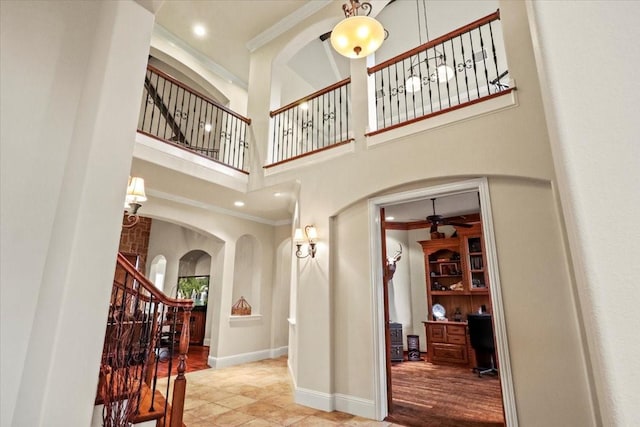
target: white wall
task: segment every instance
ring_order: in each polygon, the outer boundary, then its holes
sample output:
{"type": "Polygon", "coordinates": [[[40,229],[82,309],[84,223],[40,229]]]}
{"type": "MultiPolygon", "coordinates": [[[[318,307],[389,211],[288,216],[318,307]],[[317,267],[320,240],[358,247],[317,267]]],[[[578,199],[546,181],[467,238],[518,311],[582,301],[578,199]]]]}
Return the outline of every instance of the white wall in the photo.
{"type": "Polygon", "coordinates": [[[288,334],[289,324],[288,324],[291,289],[291,265],[292,241],[290,235],[291,226],[286,225],[277,228],[276,242],[281,242],[278,246],[276,252],[276,267],[274,271],[274,281],[272,301],[272,320],[273,318],[271,337],[271,348],[275,349],[284,347],[288,345],[288,334]]]}
{"type": "MultiPolygon", "coordinates": [[[[369,146],[363,136],[366,120],[361,109],[353,111],[354,153],[331,159],[329,174],[326,167],[295,167],[264,177],[265,186],[296,179],[300,184],[300,224],[314,223],[320,236],[317,258],[298,262],[296,345],[298,401],[318,407],[332,406],[331,396],[348,396],[362,408],[377,397],[371,380],[375,369],[374,360],[354,358],[352,351],[367,348],[372,351],[371,271],[368,246],[366,199],[373,196],[469,177],[512,177],[505,185],[498,180],[490,183],[491,190],[507,196],[500,199],[496,227],[501,272],[509,278],[510,286],[503,286],[510,346],[515,344],[512,357],[518,411],[523,424],[545,423],[549,425],[595,425],[594,402],[588,378],[589,373],[566,250],[563,239],[564,231],[555,196],[555,175],[524,2],[501,2],[501,21],[511,74],[517,82],[516,106],[461,122],[369,146]],[[543,304],[531,304],[531,297],[546,299],[552,294],[555,310],[535,332],[530,330],[531,307],[544,311],[543,304]],[[523,244],[523,234],[536,239],[526,250],[535,252],[543,273],[528,269],[529,264],[513,250],[515,244],[523,244]],[[518,223],[518,229],[509,223],[519,214],[534,221],[533,211],[549,219],[541,233],[537,222],[518,223]],[[553,357],[539,347],[543,341],[554,344],[553,357]],[[562,404],[549,400],[549,389],[563,396],[562,404]],[[532,376],[531,366],[554,374],[532,376]],[[534,332],[538,341],[525,340],[534,332]],[[542,187],[529,187],[529,180],[542,187]],[[519,191],[531,199],[517,197],[519,191]]],[[[291,40],[324,19],[326,15],[320,14],[252,53],[249,112],[254,119],[252,129],[257,139],[268,139],[268,121],[259,119],[268,115],[270,74],[256,71],[268,70],[272,60],[295,45],[291,40]]],[[[354,60],[351,64],[352,77],[351,94],[353,106],[366,103],[366,60],[354,60]]]]}
{"type": "Polygon", "coordinates": [[[534,38],[553,150],[561,199],[567,225],[582,313],[604,425],[640,425],[640,412],[637,408],[640,379],[637,358],[640,347],[638,333],[640,322],[635,312],[635,302],[640,301],[640,291],[637,282],[640,272],[640,247],[637,243],[640,233],[636,214],[640,208],[640,155],[637,95],[640,91],[640,84],[634,71],[640,66],[640,25],[640,3],[632,1],[590,1],[577,4],[569,2],[529,2],[529,9],[534,30],[534,38]],[[594,64],[594,52],[601,52],[612,75],[594,64]]]}
{"type": "Polygon", "coordinates": [[[260,314],[260,294],[261,288],[260,271],[255,268],[259,265],[258,242],[252,236],[246,235],[242,235],[236,243],[236,250],[234,268],[234,280],[232,294],[232,298],[233,304],[237,303],[242,296],[252,307],[252,314],[260,314]]]}
{"type": "Polygon", "coordinates": [[[153,16],[134,2],[59,2],[3,1],[1,11],[1,172],[2,259],[1,274],[1,393],[0,424],[20,426],[89,425],[95,395],[108,301],[118,244],[122,207],[129,168],[153,16]]]}
{"type": "Polygon", "coordinates": [[[201,266],[194,271],[194,275],[210,275],[208,296],[207,317],[205,327],[205,345],[209,345],[212,332],[217,324],[214,315],[216,305],[220,302],[215,300],[215,295],[219,293],[222,273],[214,268],[215,263],[211,261],[223,255],[224,243],[214,236],[209,236],[181,226],[153,218],[149,240],[148,259],[152,259],[162,254],[167,260],[165,280],[165,294],[172,297],[176,295],[177,280],[179,276],[180,257],[193,250],[202,250],[208,255],[203,255],[200,259],[205,260],[204,264],[199,262],[195,265],[201,266]]]}
{"type": "Polygon", "coordinates": [[[411,333],[419,336],[421,351],[427,351],[426,331],[423,322],[430,318],[427,309],[426,280],[425,271],[424,254],[421,245],[416,242],[430,239],[429,229],[416,229],[408,231],[408,242],[406,250],[410,263],[411,279],[411,296],[413,323],[413,329],[411,333]]]}
{"type": "Polygon", "coordinates": [[[238,86],[217,74],[205,63],[200,59],[183,50],[177,45],[176,40],[170,39],[166,31],[162,31],[156,28],[151,41],[151,45],[154,50],[154,55],[168,64],[179,69],[183,72],[187,73],[194,72],[219,91],[228,102],[226,106],[237,113],[246,116],[247,110],[247,93],[246,89],[238,86]]]}
{"type": "MultiPolygon", "coordinates": [[[[396,270],[392,279],[388,284],[389,310],[389,321],[403,324],[403,342],[406,348],[406,335],[412,334],[413,328],[412,301],[411,289],[412,285],[411,281],[410,260],[408,253],[403,253],[401,258],[396,264],[396,270]]],[[[408,232],[405,230],[386,230],[386,243],[387,257],[393,256],[399,249],[400,244],[404,249],[408,247],[408,232]]]]}
{"type": "MultiPolygon", "coordinates": [[[[218,212],[209,211],[156,198],[150,197],[143,207],[144,214],[153,218],[149,249],[149,258],[161,253],[167,257],[167,268],[166,287],[177,279],[177,267],[172,268],[169,254],[180,256],[190,249],[201,249],[211,254],[211,274],[208,313],[210,328],[206,337],[210,344],[210,360],[234,361],[238,355],[249,354],[270,354],[272,338],[272,316],[282,316],[272,310],[274,267],[274,255],[276,247],[274,226],[234,217],[218,212]],[[252,236],[257,242],[257,247],[260,253],[254,260],[253,270],[260,272],[260,301],[254,305],[260,308],[261,316],[241,323],[230,323],[231,310],[235,278],[236,242],[244,235],[252,236]]],[[[280,325],[284,330],[277,333],[286,336],[286,325],[280,325]]],[[[149,177],[148,182],[154,182],[153,178],[149,177]]]]}

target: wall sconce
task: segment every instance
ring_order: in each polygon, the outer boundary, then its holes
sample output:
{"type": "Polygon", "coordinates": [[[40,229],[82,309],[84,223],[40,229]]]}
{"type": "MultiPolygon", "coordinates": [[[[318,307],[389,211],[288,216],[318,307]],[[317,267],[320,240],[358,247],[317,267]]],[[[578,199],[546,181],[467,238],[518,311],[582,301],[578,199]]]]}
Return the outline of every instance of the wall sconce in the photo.
{"type": "Polygon", "coordinates": [[[147,200],[144,185],[144,179],[139,177],[129,177],[124,207],[127,214],[126,223],[123,222],[122,227],[126,228],[130,228],[136,225],[139,221],[139,217],[137,213],[143,202],[147,200]]]}
{"type": "Polygon", "coordinates": [[[294,236],[294,240],[297,248],[295,255],[299,258],[305,258],[310,256],[314,259],[316,252],[316,247],[317,231],[314,225],[308,225],[304,227],[304,236],[302,229],[296,228],[294,236]],[[301,248],[305,241],[308,243],[307,253],[303,255],[301,248]]]}

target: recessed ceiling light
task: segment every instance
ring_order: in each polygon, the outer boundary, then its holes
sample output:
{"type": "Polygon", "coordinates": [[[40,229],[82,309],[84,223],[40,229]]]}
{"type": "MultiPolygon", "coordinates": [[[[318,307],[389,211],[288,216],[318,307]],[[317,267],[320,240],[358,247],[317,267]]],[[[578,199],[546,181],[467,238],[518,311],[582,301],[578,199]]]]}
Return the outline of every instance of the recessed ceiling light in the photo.
{"type": "Polygon", "coordinates": [[[384,219],[387,221],[392,221],[396,218],[392,216],[388,216],[384,219]]]}
{"type": "Polygon", "coordinates": [[[210,132],[212,128],[212,125],[210,123],[206,123],[204,127],[204,129],[206,132],[210,132]]]}
{"type": "Polygon", "coordinates": [[[199,37],[204,37],[206,34],[206,29],[203,25],[199,24],[195,24],[197,25],[194,25],[193,30],[194,34],[199,37]]]}
{"type": "Polygon", "coordinates": [[[246,204],[242,201],[235,201],[234,204],[237,207],[242,207],[246,204]]]}
{"type": "Polygon", "coordinates": [[[273,193],[274,197],[281,197],[283,194],[280,192],[277,192],[273,193]]]}

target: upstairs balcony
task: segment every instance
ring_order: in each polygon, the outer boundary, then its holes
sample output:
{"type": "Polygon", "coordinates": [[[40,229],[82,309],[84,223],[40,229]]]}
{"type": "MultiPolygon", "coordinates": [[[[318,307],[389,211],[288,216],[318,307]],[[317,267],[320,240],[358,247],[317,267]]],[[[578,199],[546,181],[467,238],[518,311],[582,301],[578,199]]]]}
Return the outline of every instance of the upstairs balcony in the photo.
{"type": "Polygon", "coordinates": [[[366,103],[352,103],[353,91],[350,77],[310,94],[270,112],[268,135],[254,134],[250,128],[251,119],[242,116],[157,69],[149,66],[146,75],[138,127],[139,133],[158,139],[242,174],[257,173],[276,173],[280,166],[305,158],[311,161],[318,154],[353,142],[358,134],[354,128],[353,115],[363,116],[365,108],[368,123],[363,133],[369,145],[396,138],[399,132],[412,133],[514,104],[513,96],[507,97],[514,89],[509,73],[503,44],[500,13],[497,11],[367,69],[366,103]],[[257,148],[269,144],[263,158],[258,158],[257,148]],[[502,97],[502,102],[491,105],[488,101],[502,97]]]}

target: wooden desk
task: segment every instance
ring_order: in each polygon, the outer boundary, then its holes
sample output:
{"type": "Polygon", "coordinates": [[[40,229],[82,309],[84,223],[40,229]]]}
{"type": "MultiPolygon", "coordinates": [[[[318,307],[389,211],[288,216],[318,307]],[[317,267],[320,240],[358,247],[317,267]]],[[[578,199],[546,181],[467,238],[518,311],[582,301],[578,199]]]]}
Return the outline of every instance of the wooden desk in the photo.
{"type": "Polygon", "coordinates": [[[427,339],[427,361],[436,364],[452,364],[473,366],[473,352],[470,346],[470,341],[468,335],[467,322],[435,321],[423,321],[427,339]]]}

